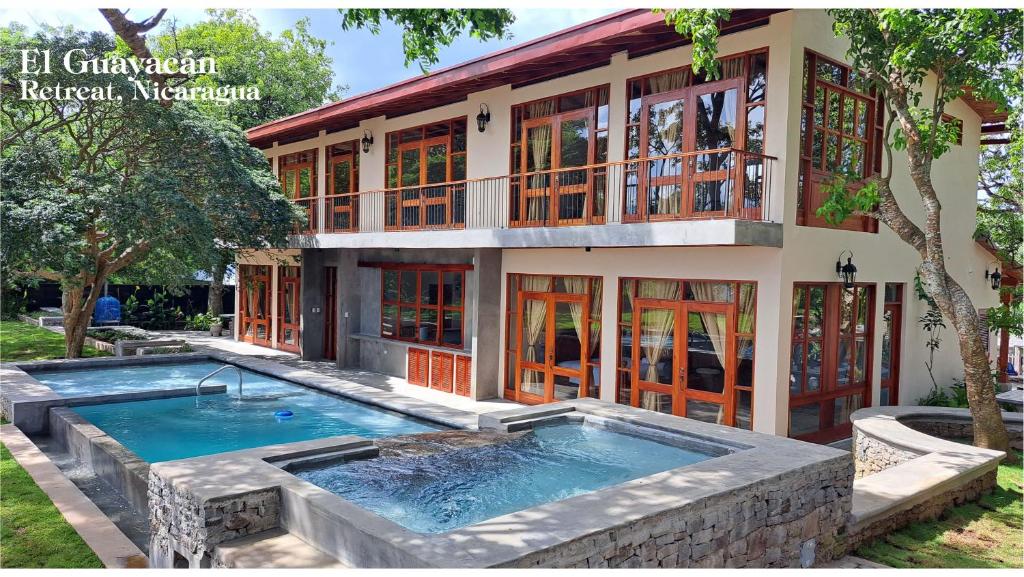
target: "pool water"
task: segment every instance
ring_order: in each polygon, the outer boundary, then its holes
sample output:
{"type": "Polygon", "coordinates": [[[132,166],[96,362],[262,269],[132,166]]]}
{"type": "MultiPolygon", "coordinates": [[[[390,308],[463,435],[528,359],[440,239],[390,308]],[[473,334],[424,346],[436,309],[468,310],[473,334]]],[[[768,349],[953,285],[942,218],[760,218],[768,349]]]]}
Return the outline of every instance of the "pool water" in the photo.
{"type": "MultiPolygon", "coordinates": [[[[194,362],[188,363],[114,367],[103,369],[81,369],[31,372],[31,376],[65,397],[91,396],[153,390],[194,387],[198,381],[224,364],[213,362],[194,362]]],[[[203,384],[221,384],[237,388],[237,374],[232,370],[223,372],[203,384]]]]}
{"type": "Polygon", "coordinates": [[[416,532],[423,533],[440,533],[545,503],[564,499],[656,473],[706,460],[714,456],[584,424],[559,424],[539,427],[522,436],[506,442],[421,456],[379,457],[297,472],[297,476],[416,532]]]}
{"type": "MultiPolygon", "coordinates": [[[[433,424],[249,371],[243,371],[243,395],[237,395],[237,374],[232,370],[220,374],[209,381],[227,385],[227,393],[75,407],[73,410],[145,460],[151,463],[282,443],[294,442],[339,435],[355,435],[371,438],[444,430],[443,426],[433,424]],[[276,411],[292,411],[293,417],[285,419],[275,417],[276,411]]],[[[154,370],[179,373],[180,382],[165,379],[165,387],[174,388],[194,386],[196,381],[221,365],[213,363],[199,363],[206,366],[196,374],[196,365],[166,365],[82,371],[92,383],[116,382],[122,377],[128,382],[144,383],[154,370]]]]}

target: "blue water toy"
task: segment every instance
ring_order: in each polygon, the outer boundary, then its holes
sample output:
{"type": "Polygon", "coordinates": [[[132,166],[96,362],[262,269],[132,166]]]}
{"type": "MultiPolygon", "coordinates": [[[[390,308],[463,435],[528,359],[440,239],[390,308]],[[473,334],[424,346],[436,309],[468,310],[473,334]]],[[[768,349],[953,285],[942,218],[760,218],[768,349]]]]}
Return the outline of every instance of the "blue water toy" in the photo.
{"type": "Polygon", "coordinates": [[[292,418],[295,414],[290,410],[279,410],[274,413],[275,418],[280,421],[284,420],[288,420],[292,418]]]}

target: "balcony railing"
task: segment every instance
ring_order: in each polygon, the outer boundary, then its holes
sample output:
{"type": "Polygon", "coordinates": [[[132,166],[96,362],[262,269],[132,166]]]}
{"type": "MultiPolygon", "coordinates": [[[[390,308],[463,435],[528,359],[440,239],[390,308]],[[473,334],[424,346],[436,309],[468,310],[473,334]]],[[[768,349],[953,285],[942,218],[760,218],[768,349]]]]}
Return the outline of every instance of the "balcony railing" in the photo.
{"type": "Polygon", "coordinates": [[[774,157],[729,148],[503,176],[295,200],[306,208],[310,224],[297,234],[503,228],[590,225],[700,219],[770,220],[770,186],[774,157]],[[323,223],[318,222],[318,210],[324,213],[323,223]]]}

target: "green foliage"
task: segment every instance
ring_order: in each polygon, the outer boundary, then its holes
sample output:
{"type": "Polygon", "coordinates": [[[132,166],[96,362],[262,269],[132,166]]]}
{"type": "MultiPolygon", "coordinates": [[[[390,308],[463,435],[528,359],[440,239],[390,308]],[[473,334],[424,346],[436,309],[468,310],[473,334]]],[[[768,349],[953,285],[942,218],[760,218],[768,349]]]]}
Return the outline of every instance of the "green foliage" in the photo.
{"type": "Polygon", "coordinates": [[[674,28],[677,33],[692,40],[693,53],[692,60],[692,69],[695,74],[705,73],[708,79],[718,79],[720,72],[717,59],[719,28],[720,23],[729,20],[731,16],[731,9],[673,9],[669,10],[653,9],[657,13],[665,13],[666,24],[674,28]]]}
{"type": "Polygon", "coordinates": [[[198,331],[209,331],[215,322],[220,322],[219,317],[209,313],[197,313],[197,314],[187,317],[185,323],[185,330],[198,331]]]}
{"type": "Polygon", "coordinates": [[[833,173],[829,179],[822,183],[821,189],[828,194],[816,212],[818,216],[824,218],[830,225],[836,225],[842,222],[848,217],[857,213],[863,214],[872,212],[880,201],[878,190],[878,182],[874,180],[868,180],[865,184],[858,175],[851,173],[833,173]]]}
{"type": "Polygon", "coordinates": [[[217,65],[217,73],[194,76],[188,80],[188,85],[217,87],[222,86],[258,86],[261,98],[257,100],[238,100],[228,104],[205,102],[199,104],[200,110],[213,117],[227,119],[244,129],[301,112],[341,98],[344,87],[333,85],[334,75],[331,58],[325,53],[329,43],[309,33],[309,19],[300,20],[277,36],[261,29],[258,21],[247,10],[227,9],[216,10],[210,9],[206,20],[180,28],[169,22],[152,41],[154,55],[158,57],[174,57],[191,51],[194,57],[213,57],[217,65]]]}
{"type": "Polygon", "coordinates": [[[109,343],[116,343],[123,340],[133,341],[136,340],[150,340],[153,338],[144,334],[109,328],[92,328],[87,330],[87,336],[91,337],[98,340],[109,343]]]}
{"type": "Polygon", "coordinates": [[[17,319],[18,315],[27,313],[28,289],[38,285],[40,279],[11,274],[3,274],[0,283],[0,319],[7,320],[17,319]]]}
{"type": "Polygon", "coordinates": [[[5,569],[18,568],[102,568],[103,564],[28,474],[15,460],[6,446],[0,446],[0,567],[5,569]]]}
{"type": "Polygon", "coordinates": [[[133,292],[122,304],[121,317],[124,324],[136,326],[141,322],[141,306],[135,294],[133,292]]]}
{"type": "Polygon", "coordinates": [[[928,310],[918,319],[918,323],[927,334],[925,345],[928,350],[928,358],[925,362],[926,369],[932,382],[932,394],[939,396],[944,395],[940,390],[933,372],[935,354],[941,346],[941,331],[946,328],[943,316],[934,299],[927,294],[919,274],[915,274],[913,285],[917,298],[928,304],[928,310]]]}
{"type": "MultiPolygon", "coordinates": [[[[0,360],[5,362],[56,359],[65,358],[65,343],[62,335],[24,322],[2,320],[0,324],[0,360]]],[[[109,354],[87,346],[83,348],[83,357],[105,356],[109,354]]]]}
{"type": "MultiPolygon", "coordinates": [[[[45,86],[68,85],[107,87],[122,100],[83,100],[36,102],[5,98],[0,119],[5,144],[0,161],[0,186],[4,191],[1,215],[5,225],[5,240],[0,258],[3,270],[47,270],[61,281],[64,289],[98,282],[130,265],[140,265],[149,257],[200,263],[210,261],[224,248],[282,246],[301,212],[284,197],[264,155],[249,146],[242,132],[228,121],[209,117],[185,101],[166,108],[155,101],[134,98],[136,90],[127,76],[115,74],[72,75],[57,65],[50,74],[32,78],[45,86]]],[[[115,49],[114,40],[105,34],[46,28],[27,39],[17,25],[0,30],[0,62],[5,86],[21,79],[14,42],[21,34],[23,44],[62,54],[73,48],[85,50],[85,57],[102,57],[115,49]]]]}
{"type": "Polygon", "coordinates": [[[143,328],[155,330],[163,330],[174,329],[184,317],[180,307],[171,307],[166,291],[155,292],[152,298],[147,299],[145,310],[143,311],[140,326],[143,328]]]}
{"type": "Polygon", "coordinates": [[[353,9],[338,9],[343,18],[342,29],[364,28],[375,34],[380,34],[382,20],[389,20],[401,28],[403,33],[403,45],[406,66],[416,61],[424,72],[439,61],[439,48],[450,46],[468,27],[470,37],[483,41],[508,37],[508,30],[515,18],[509,9],[450,9],[442,8],[420,9],[379,9],[351,8],[353,9]]]}

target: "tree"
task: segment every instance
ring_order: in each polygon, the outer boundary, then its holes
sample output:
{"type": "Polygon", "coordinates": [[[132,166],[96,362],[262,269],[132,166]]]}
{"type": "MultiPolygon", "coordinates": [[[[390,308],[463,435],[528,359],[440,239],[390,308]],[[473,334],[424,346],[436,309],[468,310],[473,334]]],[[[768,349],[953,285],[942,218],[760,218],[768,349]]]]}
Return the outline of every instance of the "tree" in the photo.
{"type": "MultiPolygon", "coordinates": [[[[987,331],[966,291],[946,269],[940,217],[942,206],[932,181],[932,163],[945,152],[957,135],[954,124],[941,122],[946,104],[963,95],[967,86],[978,96],[1006,105],[1005,91],[1018,82],[1022,51],[1022,12],[1018,10],[966,10],[832,9],[835,34],[851,40],[847,55],[854,67],[863,71],[878,91],[887,115],[883,144],[887,171],[864,182],[853,182],[846,174],[834,174],[828,197],[818,213],[834,224],[852,215],[865,215],[878,219],[918,252],[922,260],[918,271],[924,290],[955,329],[965,372],[966,386],[977,446],[1006,450],[1009,438],[995,399],[992,375],[981,334],[987,331]],[[926,216],[922,227],[907,216],[891,189],[893,150],[905,151],[908,168],[926,216]],[[935,88],[926,94],[925,83],[935,88]]],[[[704,66],[710,66],[707,55],[715,52],[719,27],[708,24],[728,19],[729,11],[701,9],[669,11],[667,22],[693,38],[695,62],[699,56],[704,66]]]]}
{"type": "Polygon", "coordinates": [[[376,35],[380,32],[382,19],[389,20],[403,29],[403,45],[406,66],[416,61],[424,72],[438,62],[439,47],[448,47],[467,27],[469,35],[482,41],[506,37],[508,29],[515,19],[511,11],[506,9],[338,9],[343,18],[342,29],[366,28],[376,35]]]}
{"type": "Polygon", "coordinates": [[[231,86],[250,85],[259,88],[260,98],[256,100],[236,100],[226,104],[209,101],[200,104],[200,109],[211,116],[232,121],[244,130],[340,99],[345,87],[334,85],[333,61],[326,53],[328,42],[309,34],[309,19],[300,20],[277,36],[262,30],[257,20],[246,11],[233,9],[205,11],[209,19],[180,28],[173,22],[167,24],[150,42],[153,54],[159,58],[178,57],[190,51],[193,56],[214,58],[217,65],[216,73],[190,76],[188,85],[207,86],[231,86]]]}
{"type": "Polygon", "coordinates": [[[842,176],[829,189],[829,197],[818,213],[836,223],[852,213],[877,218],[917,251],[921,258],[919,273],[925,290],[954,328],[964,366],[967,395],[974,423],[975,445],[1007,451],[1009,438],[995,399],[992,373],[982,336],[987,331],[967,293],[946,268],[941,223],[942,205],[932,180],[932,163],[946,152],[957,136],[955,125],[941,121],[947,103],[965,94],[968,86],[977,96],[1007,105],[1003,91],[1019,79],[1012,62],[1020,62],[1022,51],[1020,10],[959,10],[831,9],[836,34],[850,39],[851,46],[847,54],[856,68],[863,70],[879,92],[886,109],[886,136],[882,144],[887,161],[886,172],[851,188],[842,176]],[[905,152],[909,173],[925,212],[922,226],[908,217],[892,190],[893,149],[905,152]]]}
{"type": "Polygon", "coordinates": [[[56,65],[50,74],[35,76],[21,75],[14,46],[38,48],[62,55],[72,48],[85,50],[85,57],[101,58],[115,51],[114,38],[103,34],[46,28],[28,38],[20,26],[0,29],[0,57],[6,86],[30,79],[46,87],[77,86],[101,93],[108,89],[110,97],[25,100],[5,90],[0,123],[7,143],[0,155],[0,187],[4,192],[0,213],[4,226],[0,265],[4,272],[36,276],[61,282],[67,357],[80,357],[86,329],[103,285],[110,276],[149,259],[208,263],[223,248],[283,246],[300,212],[283,196],[264,156],[250,146],[236,125],[204,114],[186,101],[163,107],[158,101],[135,97],[135,87],[125,74],[73,75],[56,65]]]}
{"type": "MultiPolygon", "coordinates": [[[[167,24],[148,42],[155,57],[166,58],[190,54],[194,57],[213,57],[217,64],[217,73],[196,75],[180,80],[184,85],[207,86],[257,86],[261,97],[256,100],[235,100],[227,104],[208,101],[200,102],[198,106],[206,115],[227,120],[245,129],[310,109],[340,98],[345,88],[335,85],[331,59],[326,52],[328,43],[310,34],[307,19],[300,20],[276,37],[260,29],[260,25],[246,10],[207,10],[208,20],[179,28],[173,21],[167,24]]],[[[235,259],[235,251],[223,249],[205,269],[210,278],[207,313],[215,315],[221,314],[225,274],[235,259]]]]}

